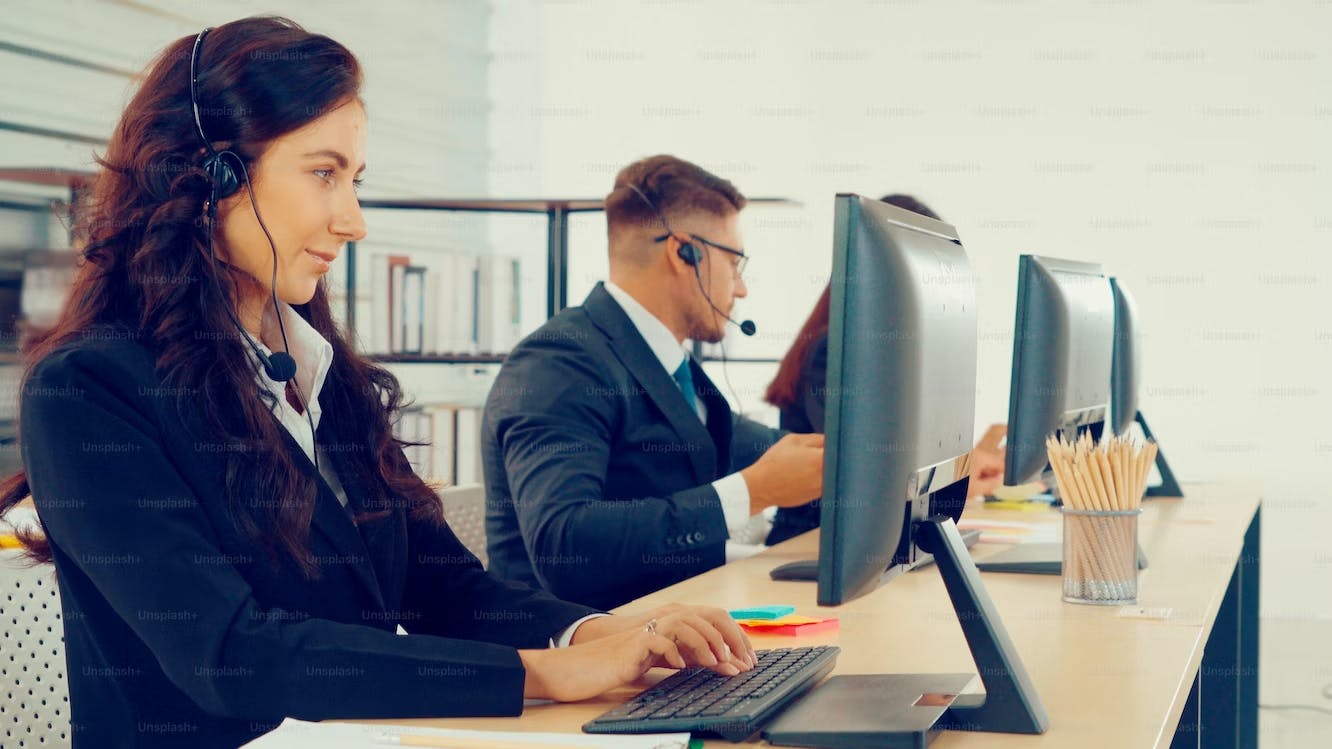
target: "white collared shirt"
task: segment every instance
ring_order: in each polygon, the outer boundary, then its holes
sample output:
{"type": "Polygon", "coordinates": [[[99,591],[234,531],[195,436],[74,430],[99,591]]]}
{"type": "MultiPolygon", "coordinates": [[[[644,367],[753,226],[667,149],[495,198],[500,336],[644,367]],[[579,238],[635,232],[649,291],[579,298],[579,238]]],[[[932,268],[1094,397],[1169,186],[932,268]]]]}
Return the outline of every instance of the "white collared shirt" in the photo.
{"type": "MultiPolygon", "coordinates": [[[[689,354],[666,325],[621,287],[608,280],[604,284],[605,289],[623,310],[667,373],[673,378],[676,370],[689,354]]],[[[728,531],[733,535],[745,527],[749,520],[750,498],[747,483],[737,471],[717,480],[712,484],[720,499],[728,531]]],[[[727,541],[727,562],[747,556],[762,548],[756,545],[740,544],[727,541]]],[[[695,398],[699,416],[706,424],[707,410],[703,398],[695,398]]]]}
{"type": "MultiPolygon", "coordinates": [[[[286,400],[285,383],[270,379],[251,350],[250,353],[258,368],[257,381],[276,397],[272,413],[288,431],[310,460],[314,463],[316,446],[314,435],[318,428],[322,412],[319,396],[333,360],[333,346],[288,304],[280,303],[278,309],[285,332],[289,354],[297,364],[294,382],[308,415],[299,412],[286,400]]],[[[273,352],[262,340],[278,341],[283,339],[273,307],[266,307],[261,324],[261,338],[254,342],[269,357],[273,352]]],[[[320,472],[344,507],[348,504],[345,492],[330,462],[321,450],[319,464],[320,472]]]]}

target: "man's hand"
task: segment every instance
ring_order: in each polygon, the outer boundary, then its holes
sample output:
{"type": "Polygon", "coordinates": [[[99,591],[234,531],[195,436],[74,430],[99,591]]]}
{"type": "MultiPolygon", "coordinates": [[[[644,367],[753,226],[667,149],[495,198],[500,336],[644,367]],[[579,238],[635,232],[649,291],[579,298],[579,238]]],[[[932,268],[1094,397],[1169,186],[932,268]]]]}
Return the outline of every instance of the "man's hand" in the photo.
{"type": "Polygon", "coordinates": [[[771,447],[752,465],[740,472],[746,483],[750,496],[750,515],[757,514],[769,506],[790,507],[802,505],[819,498],[822,494],[823,478],[824,436],[820,434],[787,434],[771,447]]]}
{"type": "Polygon", "coordinates": [[[1004,451],[1000,444],[1006,436],[1007,426],[1003,424],[996,424],[990,426],[972,451],[970,478],[968,498],[992,495],[995,489],[1002,485],[1004,473],[1004,451]]]}

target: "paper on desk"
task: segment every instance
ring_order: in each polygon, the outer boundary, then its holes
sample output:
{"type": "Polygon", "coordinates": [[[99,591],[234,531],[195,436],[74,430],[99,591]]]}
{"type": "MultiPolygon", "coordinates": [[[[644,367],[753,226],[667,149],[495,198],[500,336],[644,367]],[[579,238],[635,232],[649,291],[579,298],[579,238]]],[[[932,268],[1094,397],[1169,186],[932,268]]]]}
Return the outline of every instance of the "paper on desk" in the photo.
{"type": "Polygon", "coordinates": [[[963,519],[957,525],[960,532],[977,529],[981,530],[980,542],[1011,544],[1040,543],[1057,543],[1061,541],[1059,523],[1042,522],[1036,523],[984,518],[986,519],[963,519]]]}
{"type": "Polygon", "coordinates": [[[288,718],[274,730],[244,745],[241,749],[308,749],[313,746],[322,749],[373,749],[384,746],[376,741],[383,735],[407,735],[497,741],[541,747],[604,747],[608,749],[687,749],[690,737],[688,733],[627,735],[593,735],[577,733],[539,733],[443,729],[383,724],[315,723],[288,718]]]}

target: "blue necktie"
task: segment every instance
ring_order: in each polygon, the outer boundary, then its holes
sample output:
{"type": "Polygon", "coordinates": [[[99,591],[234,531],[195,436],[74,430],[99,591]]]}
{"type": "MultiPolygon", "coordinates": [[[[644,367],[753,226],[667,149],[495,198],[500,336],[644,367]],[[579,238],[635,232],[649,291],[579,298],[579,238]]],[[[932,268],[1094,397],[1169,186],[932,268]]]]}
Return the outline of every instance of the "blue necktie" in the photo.
{"type": "Polygon", "coordinates": [[[698,414],[697,403],[697,397],[693,382],[689,359],[687,356],[673,374],[673,377],[679,386],[692,412],[698,414]]]}

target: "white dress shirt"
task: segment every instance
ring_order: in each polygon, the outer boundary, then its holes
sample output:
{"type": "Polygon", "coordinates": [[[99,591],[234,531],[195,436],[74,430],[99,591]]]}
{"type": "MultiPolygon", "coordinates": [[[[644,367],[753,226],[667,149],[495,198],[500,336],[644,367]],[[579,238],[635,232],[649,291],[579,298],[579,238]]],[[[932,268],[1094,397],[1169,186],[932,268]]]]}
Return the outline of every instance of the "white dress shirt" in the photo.
{"type": "MultiPolygon", "coordinates": [[[[318,398],[333,360],[333,346],[288,304],[282,303],[278,308],[286,332],[289,354],[297,364],[294,382],[309,416],[299,412],[286,400],[285,383],[269,378],[257,358],[250,352],[258,367],[258,383],[277,398],[273,410],[274,415],[293,437],[313,464],[316,449],[314,435],[318,428],[322,411],[318,398]]],[[[261,323],[261,338],[254,342],[268,357],[274,352],[262,341],[281,341],[282,337],[277,318],[272,307],[267,307],[261,323]]],[[[345,507],[348,501],[343,488],[330,462],[321,450],[319,463],[320,473],[334,491],[340,503],[345,507]]]]}
{"type": "MultiPolygon", "coordinates": [[[[611,281],[604,281],[604,287],[626,314],[651,351],[669,375],[673,377],[675,372],[688,356],[687,350],[663,322],[645,308],[626,291],[611,281]]],[[[720,499],[729,534],[735,535],[750,521],[750,495],[744,478],[736,471],[712,483],[720,499]]],[[[743,544],[727,541],[726,562],[749,556],[763,549],[762,545],[743,544]]],[[[699,396],[695,401],[699,418],[706,423],[707,409],[703,399],[699,396]]]]}
{"type": "MultiPolygon", "coordinates": [[[[284,383],[269,378],[254,353],[249,351],[258,368],[257,382],[275,396],[274,415],[293,437],[310,460],[314,462],[315,446],[314,433],[318,428],[322,411],[318,397],[333,361],[333,346],[288,304],[282,302],[278,308],[286,333],[289,354],[297,364],[294,381],[308,414],[299,413],[286,399],[284,383]]],[[[331,463],[320,449],[319,472],[333,490],[339,502],[346,508],[348,502],[345,492],[331,463]]],[[[282,340],[277,317],[271,307],[267,307],[261,324],[262,338],[273,341],[282,340]]],[[[576,630],[584,621],[606,615],[594,614],[577,620],[551,640],[551,647],[568,647],[576,630]]],[[[255,340],[256,345],[267,355],[274,353],[260,340],[255,340]]],[[[407,634],[399,625],[398,634],[407,634]]]]}

